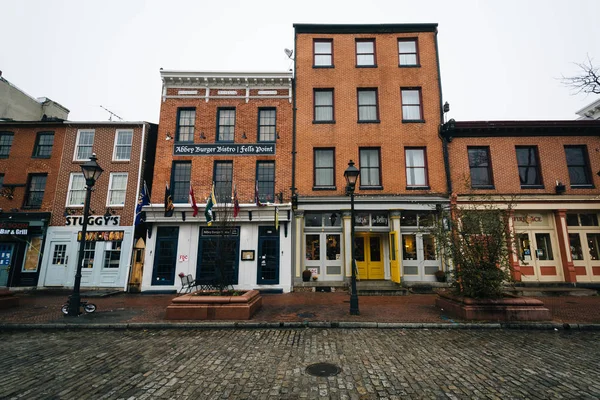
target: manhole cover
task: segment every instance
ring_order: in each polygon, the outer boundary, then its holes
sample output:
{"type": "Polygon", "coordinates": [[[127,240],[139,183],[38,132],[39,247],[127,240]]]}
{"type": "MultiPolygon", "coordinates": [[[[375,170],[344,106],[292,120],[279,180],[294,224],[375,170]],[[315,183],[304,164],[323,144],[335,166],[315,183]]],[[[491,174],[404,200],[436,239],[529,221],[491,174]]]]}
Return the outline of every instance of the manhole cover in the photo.
{"type": "Polygon", "coordinates": [[[306,372],[311,375],[319,377],[327,377],[334,376],[341,372],[341,368],[333,364],[329,363],[317,363],[309,365],[306,369],[306,372]]]}
{"type": "Polygon", "coordinates": [[[315,317],[315,313],[305,312],[303,313],[298,313],[297,316],[301,318],[311,318],[315,317]]]}

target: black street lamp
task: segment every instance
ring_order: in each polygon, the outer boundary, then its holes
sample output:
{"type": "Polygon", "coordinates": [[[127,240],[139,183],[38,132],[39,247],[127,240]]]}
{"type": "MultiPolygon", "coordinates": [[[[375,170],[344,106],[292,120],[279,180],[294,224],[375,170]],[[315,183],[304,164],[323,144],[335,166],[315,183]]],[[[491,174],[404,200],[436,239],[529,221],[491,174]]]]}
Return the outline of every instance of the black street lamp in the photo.
{"type": "Polygon", "coordinates": [[[360,171],[354,165],[354,163],[351,159],[348,164],[348,168],[345,170],[344,175],[347,183],[346,190],[347,194],[350,194],[351,202],[351,266],[352,270],[351,281],[350,314],[353,315],[359,315],[359,305],[356,284],[356,272],[355,249],[355,245],[354,241],[355,237],[355,226],[354,203],[354,193],[355,187],[360,171]]]}
{"type": "Polygon", "coordinates": [[[80,285],[82,274],[82,268],[86,238],[92,188],[103,171],[96,161],[96,154],[92,154],[89,161],[81,165],[81,167],[86,183],[86,195],[85,200],[81,234],[75,279],[73,293],[69,299],[68,316],[76,316],[80,315],[80,285]]]}

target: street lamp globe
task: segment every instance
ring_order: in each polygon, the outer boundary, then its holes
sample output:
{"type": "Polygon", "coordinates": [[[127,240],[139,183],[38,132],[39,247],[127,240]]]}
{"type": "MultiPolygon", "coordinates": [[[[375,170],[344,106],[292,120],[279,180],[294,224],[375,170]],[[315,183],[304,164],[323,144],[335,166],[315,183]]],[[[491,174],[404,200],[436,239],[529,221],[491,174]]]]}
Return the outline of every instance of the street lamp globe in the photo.
{"type": "Polygon", "coordinates": [[[90,158],[90,160],[82,164],[81,167],[84,177],[88,186],[93,186],[102,173],[104,171],[97,162],[97,158],[95,153],[93,153],[90,158]]]}
{"type": "Polygon", "coordinates": [[[354,163],[351,159],[348,164],[348,168],[345,170],[344,174],[347,184],[351,190],[353,190],[356,184],[359,174],[359,169],[356,168],[354,163]]]}

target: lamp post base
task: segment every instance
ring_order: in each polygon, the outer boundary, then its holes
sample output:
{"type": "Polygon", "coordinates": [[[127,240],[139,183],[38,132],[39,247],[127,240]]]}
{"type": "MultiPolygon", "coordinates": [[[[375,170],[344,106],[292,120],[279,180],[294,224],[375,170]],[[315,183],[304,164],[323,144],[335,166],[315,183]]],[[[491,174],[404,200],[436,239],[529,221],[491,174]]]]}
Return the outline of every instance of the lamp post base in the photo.
{"type": "Polygon", "coordinates": [[[78,294],[74,294],[70,296],[69,297],[69,301],[68,314],[65,315],[67,316],[73,316],[77,317],[81,314],[80,309],[80,295],[78,294]]]}
{"type": "Polygon", "coordinates": [[[359,308],[358,297],[356,293],[354,291],[351,295],[350,300],[350,315],[360,315],[359,308]]]}

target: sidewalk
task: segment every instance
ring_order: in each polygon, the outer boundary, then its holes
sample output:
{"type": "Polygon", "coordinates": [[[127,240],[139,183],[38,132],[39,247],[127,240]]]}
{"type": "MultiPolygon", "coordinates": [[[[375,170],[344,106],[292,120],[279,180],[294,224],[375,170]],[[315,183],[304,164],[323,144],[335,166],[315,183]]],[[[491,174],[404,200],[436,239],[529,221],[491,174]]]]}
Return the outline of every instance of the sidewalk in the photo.
{"type": "Polygon", "coordinates": [[[428,328],[487,327],[491,328],[508,327],[533,327],[549,329],[555,328],[562,329],[565,323],[576,329],[600,329],[600,296],[579,297],[575,296],[539,297],[550,310],[553,320],[543,323],[530,323],[522,324],[474,323],[452,319],[435,306],[435,294],[413,294],[406,296],[359,296],[360,316],[349,315],[349,295],[345,293],[302,292],[283,294],[263,294],[263,306],[250,321],[168,321],[164,319],[166,309],[174,295],[152,295],[123,293],[107,297],[87,298],[98,306],[94,314],[83,314],[77,318],[65,317],[60,310],[69,293],[35,292],[16,294],[20,302],[19,307],[0,310],[0,329],[31,328],[98,327],[112,328],[191,327],[298,327],[302,326],[327,327],[423,327],[428,328]]]}

